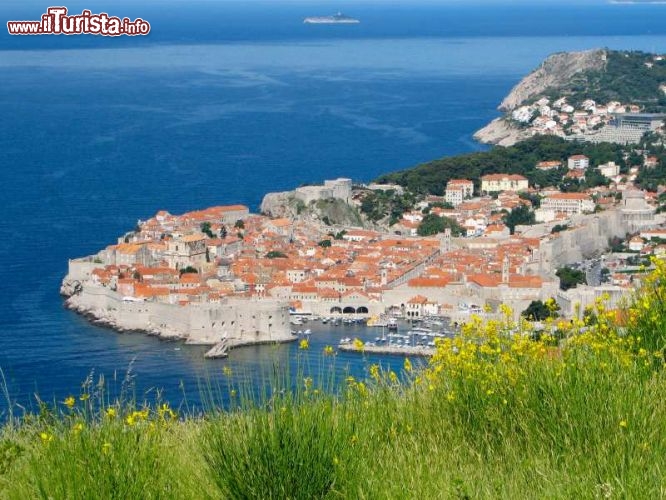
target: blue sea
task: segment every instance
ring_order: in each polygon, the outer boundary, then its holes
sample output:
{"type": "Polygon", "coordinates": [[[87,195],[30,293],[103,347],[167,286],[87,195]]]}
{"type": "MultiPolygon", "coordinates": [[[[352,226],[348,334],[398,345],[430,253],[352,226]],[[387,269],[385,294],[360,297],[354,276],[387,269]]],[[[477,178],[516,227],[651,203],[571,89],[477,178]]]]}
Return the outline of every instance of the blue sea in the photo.
{"type": "MultiPolygon", "coordinates": [[[[245,203],[256,210],[264,193],[343,176],[366,182],[385,172],[406,168],[433,158],[484,149],[471,138],[475,131],[497,115],[496,106],[519,79],[552,52],[603,47],[666,52],[666,5],[562,4],[441,3],[222,1],[194,2],[96,2],[69,4],[70,11],[90,10],[150,21],[153,31],[146,37],[107,39],[90,36],[14,37],[0,33],[0,208],[0,363],[12,402],[35,409],[36,396],[52,402],[77,393],[86,377],[103,375],[113,392],[130,371],[139,399],[154,397],[158,390],[175,404],[199,408],[203,385],[220,383],[225,393],[222,369],[225,365],[252,381],[263,377],[276,363],[295,372],[299,363],[317,367],[334,362],[320,357],[323,346],[357,334],[370,338],[377,333],[353,327],[314,326],[310,351],[299,353],[297,345],[252,347],[234,351],[228,360],[204,361],[202,348],[164,342],[139,334],[120,334],[90,325],[86,320],[64,309],[58,290],[69,259],[93,253],[162,208],[176,213],[217,204],[245,203]],[[357,26],[303,26],[305,16],[334,14],[338,9],[361,20],[357,26]]],[[[372,361],[399,369],[403,360],[339,354],[334,361],[337,371],[363,376],[372,361]]],[[[2,20],[39,19],[48,4],[9,1],[0,6],[2,20]]]]}

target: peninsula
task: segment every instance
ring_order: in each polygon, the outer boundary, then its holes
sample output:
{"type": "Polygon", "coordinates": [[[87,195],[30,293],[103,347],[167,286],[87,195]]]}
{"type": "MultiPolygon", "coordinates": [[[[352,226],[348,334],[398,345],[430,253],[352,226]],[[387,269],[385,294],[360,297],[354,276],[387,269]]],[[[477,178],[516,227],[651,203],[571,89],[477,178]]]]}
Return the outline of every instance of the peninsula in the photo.
{"type": "Polygon", "coordinates": [[[507,146],[536,135],[552,135],[572,140],[626,144],[637,144],[644,133],[658,127],[666,112],[666,55],[596,49],[582,52],[559,53],[550,56],[537,68],[519,82],[498,107],[504,114],[477,132],[474,137],[482,142],[507,146]]]}
{"type": "MultiPolygon", "coordinates": [[[[666,154],[663,121],[656,121],[638,135],[637,142],[576,142],[554,135],[521,131],[526,136],[513,146],[433,161],[410,170],[384,175],[373,184],[355,184],[349,179],[326,180],[322,185],[301,186],[292,191],[266,194],[258,215],[242,205],[219,206],[177,215],[162,210],[94,255],[71,260],[61,290],[66,306],[101,324],[123,331],[142,331],[165,338],[213,346],[207,356],[224,356],[232,347],[269,342],[286,342],[296,339],[290,328],[290,313],[365,319],[396,317],[414,320],[434,317],[465,324],[474,313],[491,319],[506,314],[499,305],[510,306],[513,316],[540,320],[547,302],[564,318],[582,317],[600,295],[608,297],[611,308],[622,301],[640,280],[649,256],[666,254],[666,231],[662,212],[666,210],[666,154]]],[[[544,82],[529,88],[520,84],[502,104],[510,110],[531,98],[541,102],[544,82]]],[[[608,52],[596,51],[580,55],[556,55],[544,68],[556,64],[566,69],[573,60],[589,66],[597,63],[608,52]]],[[[555,81],[549,69],[535,80],[555,81]]],[[[586,101],[579,93],[570,102],[586,101]]],[[[542,102],[538,112],[552,108],[542,102]]]]}

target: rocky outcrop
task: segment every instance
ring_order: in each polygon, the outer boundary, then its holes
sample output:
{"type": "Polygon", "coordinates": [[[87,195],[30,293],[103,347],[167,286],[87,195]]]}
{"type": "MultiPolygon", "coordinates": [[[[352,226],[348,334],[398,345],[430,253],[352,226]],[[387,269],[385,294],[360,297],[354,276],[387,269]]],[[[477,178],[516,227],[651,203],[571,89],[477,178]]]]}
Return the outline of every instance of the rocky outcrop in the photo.
{"type": "MultiPolygon", "coordinates": [[[[536,69],[520,81],[502,101],[498,109],[508,113],[550,89],[561,87],[568,83],[575,75],[586,71],[603,69],[606,59],[606,50],[596,49],[587,51],[577,52],[558,53],[550,56],[536,69]]],[[[504,115],[495,119],[473,135],[475,139],[483,143],[504,146],[511,146],[532,136],[526,130],[522,130],[511,123],[504,115]]]]}
{"type": "Polygon", "coordinates": [[[550,88],[557,88],[569,82],[574,75],[586,71],[603,69],[606,59],[606,52],[603,48],[579,52],[556,53],[550,56],[537,68],[519,82],[502,102],[498,108],[502,111],[511,111],[530,99],[542,93],[550,88]]]}
{"type": "Polygon", "coordinates": [[[267,193],[263,199],[260,207],[261,213],[273,217],[285,217],[290,219],[322,223],[326,225],[335,225],[365,227],[365,224],[356,207],[338,198],[325,198],[312,200],[307,203],[297,198],[294,191],[267,193]]]}
{"type": "Polygon", "coordinates": [[[264,196],[260,208],[261,213],[265,214],[272,217],[290,217],[298,214],[299,202],[295,199],[293,191],[287,191],[285,192],[279,192],[269,193],[264,196]]]}
{"type": "Polygon", "coordinates": [[[485,144],[493,144],[501,146],[511,146],[529,137],[529,134],[524,130],[512,126],[510,122],[503,118],[497,118],[474,134],[474,139],[485,144]]]}
{"type": "Polygon", "coordinates": [[[60,289],[60,295],[64,297],[70,297],[74,295],[79,294],[82,290],[82,284],[80,280],[67,278],[63,280],[60,289]]]}

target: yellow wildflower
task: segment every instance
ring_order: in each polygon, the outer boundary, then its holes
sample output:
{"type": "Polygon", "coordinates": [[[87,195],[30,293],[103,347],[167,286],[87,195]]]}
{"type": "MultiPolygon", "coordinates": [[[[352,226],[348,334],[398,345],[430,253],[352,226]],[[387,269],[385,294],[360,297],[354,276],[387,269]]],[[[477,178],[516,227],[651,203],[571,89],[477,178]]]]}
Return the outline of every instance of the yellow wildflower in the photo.
{"type": "Polygon", "coordinates": [[[90,398],[90,394],[88,393],[84,393],[79,397],[80,401],[86,401],[90,398]]]}
{"type": "Polygon", "coordinates": [[[72,427],[72,431],[74,434],[78,434],[79,433],[83,430],[84,426],[83,423],[79,422],[72,427]]]}
{"type": "Polygon", "coordinates": [[[41,432],[40,434],[40,438],[43,444],[47,444],[51,442],[54,438],[52,434],[45,432],[41,432]]]}
{"type": "Polygon", "coordinates": [[[372,378],[376,380],[378,382],[380,378],[379,367],[377,364],[374,364],[370,366],[369,372],[372,378]]]}
{"type": "Polygon", "coordinates": [[[63,402],[65,406],[66,406],[71,409],[75,406],[76,402],[76,399],[72,396],[68,396],[63,402]]]}
{"type": "Polygon", "coordinates": [[[110,407],[106,409],[105,413],[108,418],[112,419],[116,417],[117,413],[116,409],[112,407],[110,407]]]}
{"type": "Polygon", "coordinates": [[[627,428],[628,426],[628,424],[626,420],[622,420],[619,422],[619,426],[622,428],[627,428]]]}
{"type": "Polygon", "coordinates": [[[306,339],[302,339],[299,344],[299,349],[303,350],[307,350],[309,347],[309,341],[306,339]]]}
{"type": "Polygon", "coordinates": [[[324,353],[324,355],[329,356],[334,355],[334,349],[332,346],[328,345],[326,346],[325,346],[323,351],[324,353]]]}
{"type": "Polygon", "coordinates": [[[228,377],[230,377],[232,374],[233,373],[231,368],[228,366],[224,366],[223,369],[223,374],[228,377]]]}
{"type": "Polygon", "coordinates": [[[398,382],[398,378],[395,372],[391,371],[389,373],[389,378],[392,384],[393,382],[394,384],[398,382]]]}
{"type": "Polygon", "coordinates": [[[105,442],[102,446],[102,453],[106,454],[110,453],[111,449],[111,445],[109,442],[105,442]]]}
{"type": "Polygon", "coordinates": [[[410,358],[405,358],[404,363],[404,370],[409,373],[410,372],[412,371],[412,365],[410,360],[408,359],[410,358]]]}
{"type": "Polygon", "coordinates": [[[353,342],[353,344],[354,348],[360,351],[363,351],[364,349],[364,345],[363,341],[358,338],[355,338],[353,342]]]}
{"type": "Polygon", "coordinates": [[[174,420],[177,418],[177,414],[171,409],[168,403],[164,403],[159,407],[158,412],[160,419],[165,420],[174,420]]]}

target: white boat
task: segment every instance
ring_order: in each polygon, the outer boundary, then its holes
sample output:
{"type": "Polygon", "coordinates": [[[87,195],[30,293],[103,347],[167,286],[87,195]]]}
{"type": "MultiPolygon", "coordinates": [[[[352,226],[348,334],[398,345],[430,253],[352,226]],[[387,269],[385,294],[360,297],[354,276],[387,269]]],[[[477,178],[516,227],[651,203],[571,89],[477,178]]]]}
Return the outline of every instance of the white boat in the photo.
{"type": "Polygon", "coordinates": [[[358,24],[361,22],[359,20],[349,16],[345,15],[339,12],[332,16],[320,16],[308,17],[304,19],[303,23],[306,24],[358,24]]]}

